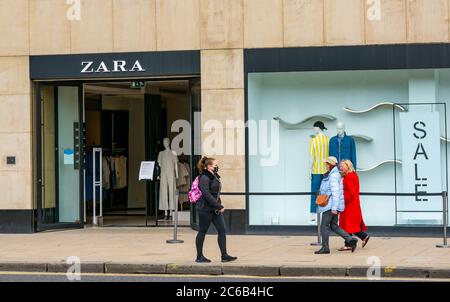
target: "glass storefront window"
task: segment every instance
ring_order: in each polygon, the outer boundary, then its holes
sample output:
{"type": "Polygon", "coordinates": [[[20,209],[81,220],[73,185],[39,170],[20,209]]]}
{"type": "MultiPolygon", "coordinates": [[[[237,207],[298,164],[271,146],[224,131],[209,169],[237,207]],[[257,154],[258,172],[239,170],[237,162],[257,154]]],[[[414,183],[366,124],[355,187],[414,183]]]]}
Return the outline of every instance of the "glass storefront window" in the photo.
{"type": "MultiPolygon", "coordinates": [[[[313,124],[320,120],[325,126],[324,133],[328,140],[336,136],[339,121],[344,124],[346,135],[353,138],[355,150],[342,149],[342,157],[355,157],[361,192],[386,193],[414,193],[409,186],[403,186],[403,176],[411,166],[403,163],[411,159],[402,158],[402,141],[406,144],[407,138],[403,136],[412,134],[401,129],[399,122],[402,118],[401,114],[415,112],[409,106],[391,105],[395,103],[408,104],[413,103],[446,103],[450,98],[450,69],[422,70],[321,71],[317,72],[248,73],[248,119],[256,121],[279,119],[279,159],[272,165],[262,164],[262,155],[249,154],[249,192],[274,193],[286,193],[283,195],[249,195],[249,225],[308,225],[312,214],[310,195],[285,195],[289,192],[311,192],[311,185],[321,171],[310,171],[315,159],[310,150],[310,144],[315,135],[313,124]]],[[[389,226],[401,224],[425,224],[436,225],[442,222],[442,213],[421,213],[412,211],[406,215],[398,212],[405,209],[405,205],[394,196],[361,196],[361,206],[366,224],[374,226],[389,226]]],[[[446,141],[440,138],[433,163],[439,166],[438,178],[444,181],[438,186],[429,187],[428,192],[446,190],[445,175],[446,167],[445,158],[446,141]]],[[[437,128],[440,136],[444,136],[445,130],[444,106],[428,106],[426,110],[437,113],[437,128]]],[[[255,129],[249,128],[249,141],[253,142],[259,139],[255,129]]],[[[415,203],[415,197],[403,197],[404,204],[415,203]]],[[[429,208],[441,212],[443,202],[437,203],[429,208]]],[[[419,209],[427,209],[427,203],[419,209]]],[[[331,151],[327,140],[327,150],[331,151]]]]}

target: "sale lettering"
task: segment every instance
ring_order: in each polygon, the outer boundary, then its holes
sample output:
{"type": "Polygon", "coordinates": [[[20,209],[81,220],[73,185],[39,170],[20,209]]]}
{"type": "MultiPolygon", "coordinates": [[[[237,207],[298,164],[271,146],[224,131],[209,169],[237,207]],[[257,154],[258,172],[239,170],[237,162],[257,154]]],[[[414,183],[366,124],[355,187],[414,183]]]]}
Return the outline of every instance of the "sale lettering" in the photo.
{"type": "MultiPolygon", "coordinates": [[[[428,178],[424,177],[420,177],[419,163],[417,161],[421,158],[428,161],[429,159],[427,154],[426,149],[422,142],[426,138],[427,134],[426,129],[426,125],[423,121],[418,121],[414,123],[414,131],[413,135],[418,141],[416,150],[413,159],[415,161],[414,165],[415,171],[415,194],[421,194],[427,193],[425,189],[419,190],[422,188],[427,188],[428,186],[427,182],[428,178]]],[[[421,198],[420,196],[416,195],[415,198],[416,201],[428,201],[428,198],[421,198]]]]}

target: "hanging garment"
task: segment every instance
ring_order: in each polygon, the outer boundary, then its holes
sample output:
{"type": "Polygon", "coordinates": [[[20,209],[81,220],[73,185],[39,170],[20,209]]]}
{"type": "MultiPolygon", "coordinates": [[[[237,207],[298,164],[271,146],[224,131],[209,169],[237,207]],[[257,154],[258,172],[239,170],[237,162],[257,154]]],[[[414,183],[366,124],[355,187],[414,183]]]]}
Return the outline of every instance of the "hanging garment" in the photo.
{"type": "Polygon", "coordinates": [[[190,177],[189,168],[188,164],[184,163],[178,163],[178,169],[177,188],[179,192],[178,201],[181,205],[182,204],[189,201],[189,199],[187,193],[190,190],[189,185],[190,177]]]}
{"type": "Polygon", "coordinates": [[[109,164],[110,162],[111,180],[111,186],[113,189],[117,189],[117,178],[116,167],[115,163],[116,159],[114,157],[110,157],[109,164]]]}
{"type": "Polygon", "coordinates": [[[184,185],[186,185],[188,181],[187,177],[189,176],[188,171],[187,171],[185,166],[184,163],[178,162],[178,177],[176,181],[177,185],[177,188],[179,188],[184,185]]]}
{"type": "Polygon", "coordinates": [[[175,210],[176,172],[176,166],[179,160],[172,150],[169,149],[159,152],[158,156],[157,161],[161,169],[160,176],[159,208],[161,210],[175,210]]]}
{"type": "Polygon", "coordinates": [[[324,160],[328,157],[329,149],[329,138],[324,134],[319,134],[314,137],[310,142],[310,154],[313,159],[313,164],[311,172],[313,174],[324,174],[327,172],[326,167],[324,160]]]}
{"type": "Polygon", "coordinates": [[[127,185],[127,159],[125,156],[122,156],[114,158],[114,162],[116,177],[116,188],[118,189],[122,189],[126,187],[127,185]]]}
{"type": "Polygon", "coordinates": [[[110,189],[110,172],[111,174],[110,164],[108,158],[104,156],[102,160],[102,187],[106,189],[106,190],[110,189]]]}
{"type": "Polygon", "coordinates": [[[357,168],[356,153],[356,145],[353,137],[349,136],[345,133],[342,137],[336,135],[330,139],[329,148],[329,155],[337,158],[338,162],[345,159],[350,160],[355,168],[357,168]]]}

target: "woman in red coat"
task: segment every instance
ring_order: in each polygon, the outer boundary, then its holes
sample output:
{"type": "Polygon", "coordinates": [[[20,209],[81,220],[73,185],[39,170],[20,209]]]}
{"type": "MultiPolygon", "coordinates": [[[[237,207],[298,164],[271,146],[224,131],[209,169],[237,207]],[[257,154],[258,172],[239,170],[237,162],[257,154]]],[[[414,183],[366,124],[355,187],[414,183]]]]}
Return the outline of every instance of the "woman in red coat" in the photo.
{"type": "MultiPolygon", "coordinates": [[[[340,214],[339,221],[339,226],[349,234],[353,234],[363,241],[362,247],[365,247],[370,237],[366,232],[367,228],[363,220],[360,204],[360,196],[359,179],[351,161],[349,160],[343,160],[340,165],[343,176],[344,197],[345,203],[345,210],[340,214]]],[[[351,247],[345,246],[339,249],[339,251],[351,250],[351,247]]]]}

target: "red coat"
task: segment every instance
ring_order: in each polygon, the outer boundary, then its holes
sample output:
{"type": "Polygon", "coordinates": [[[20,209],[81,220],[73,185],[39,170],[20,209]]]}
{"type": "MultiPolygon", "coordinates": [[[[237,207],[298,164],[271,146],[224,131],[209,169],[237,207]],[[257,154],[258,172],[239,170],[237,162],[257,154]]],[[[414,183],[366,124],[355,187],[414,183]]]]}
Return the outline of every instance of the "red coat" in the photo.
{"type": "Polygon", "coordinates": [[[351,234],[368,230],[364,223],[361,211],[359,194],[360,192],[359,184],[359,180],[358,176],[356,172],[351,172],[346,175],[343,179],[344,195],[345,204],[345,208],[344,212],[340,213],[339,220],[339,226],[348,233],[351,234]]]}

